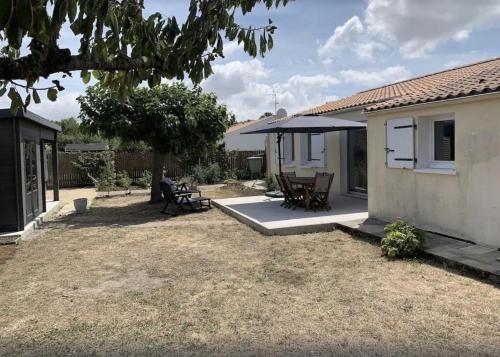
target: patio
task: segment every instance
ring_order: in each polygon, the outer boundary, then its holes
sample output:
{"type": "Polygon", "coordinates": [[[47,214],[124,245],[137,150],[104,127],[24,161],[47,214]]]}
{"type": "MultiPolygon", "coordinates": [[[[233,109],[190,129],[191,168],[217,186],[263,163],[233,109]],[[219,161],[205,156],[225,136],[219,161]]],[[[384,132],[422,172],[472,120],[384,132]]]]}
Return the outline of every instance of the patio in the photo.
{"type": "Polygon", "coordinates": [[[242,197],[213,200],[213,204],[220,209],[231,216],[248,225],[257,231],[265,235],[286,235],[330,231],[335,229],[337,224],[358,220],[368,219],[367,200],[340,195],[334,197],[331,203],[333,208],[329,211],[307,211],[302,208],[298,208],[294,210],[281,207],[282,199],[260,196],[242,197]]]}

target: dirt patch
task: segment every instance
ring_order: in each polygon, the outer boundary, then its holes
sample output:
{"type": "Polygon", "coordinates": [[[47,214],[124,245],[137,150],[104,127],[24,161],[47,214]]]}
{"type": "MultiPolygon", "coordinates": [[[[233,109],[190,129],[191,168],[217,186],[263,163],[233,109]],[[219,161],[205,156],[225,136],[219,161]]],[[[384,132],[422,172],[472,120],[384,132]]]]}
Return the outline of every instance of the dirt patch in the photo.
{"type": "MultiPolygon", "coordinates": [[[[215,209],[173,217],[159,214],[163,204],[149,204],[146,196],[130,196],[96,200],[89,211],[81,215],[71,214],[56,219],[40,230],[36,238],[18,246],[14,257],[0,267],[0,355],[310,355],[425,355],[498,356],[500,351],[499,316],[500,290],[494,286],[425,261],[389,261],[381,256],[379,247],[340,232],[265,237],[215,209]]],[[[240,193],[225,189],[205,188],[203,194],[210,197],[229,197],[240,193]]]]}
{"type": "Polygon", "coordinates": [[[9,245],[0,245],[0,265],[5,263],[5,262],[13,257],[15,253],[16,246],[12,244],[7,244],[9,245]]]}

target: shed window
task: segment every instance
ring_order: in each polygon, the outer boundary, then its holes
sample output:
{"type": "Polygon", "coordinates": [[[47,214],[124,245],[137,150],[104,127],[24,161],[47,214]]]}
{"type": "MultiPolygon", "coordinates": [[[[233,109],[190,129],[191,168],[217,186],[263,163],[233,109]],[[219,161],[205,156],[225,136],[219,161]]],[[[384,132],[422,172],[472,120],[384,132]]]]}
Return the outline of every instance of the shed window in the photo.
{"type": "Polygon", "coordinates": [[[434,132],[433,136],[434,140],[434,161],[441,162],[451,162],[455,161],[455,125],[454,120],[442,120],[434,122],[434,132]]]}

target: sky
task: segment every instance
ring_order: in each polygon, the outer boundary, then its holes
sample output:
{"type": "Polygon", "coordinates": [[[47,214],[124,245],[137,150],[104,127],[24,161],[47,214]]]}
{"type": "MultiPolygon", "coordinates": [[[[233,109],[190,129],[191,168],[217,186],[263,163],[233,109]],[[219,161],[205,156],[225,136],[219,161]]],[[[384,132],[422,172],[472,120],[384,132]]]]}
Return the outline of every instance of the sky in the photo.
{"type": "MultiPolygon", "coordinates": [[[[283,7],[269,11],[262,6],[258,7],[251,13],[238,19],[242,25],[264,25],[270,17],[277,27],[273,50],[264,57],[251,58],[235,43],[225,43],[225,58],[214,62],[214,74],[200,84],[204,90],[215,92],[221,102],[227,105],[239,121],[257,118],[265,112],[274,112],[274,93],[279,107],[284,108],[291,114],[361,91],[397,81],[486,59],[500,56],[500,0],[296,0],[283,7]]],[[[55,120],[78,115],[79,109],[76,98],[86,90],[77,73],[72,77],[60,80],[65,89],[54,104],[44,99],[41,104],[29,106],[31,110],[49,119],[55,120]]],[[[186,16],[189,0],[145,0],[146,15],[157,11],[167,17],[173,15],[180,21],[186,16]]],[[[61,38],[61,46],[76,50],[80,42],[65,28],[61,38]]],[[[7,98],[0,98],[0,107],[8,106],[7,98]]]]}

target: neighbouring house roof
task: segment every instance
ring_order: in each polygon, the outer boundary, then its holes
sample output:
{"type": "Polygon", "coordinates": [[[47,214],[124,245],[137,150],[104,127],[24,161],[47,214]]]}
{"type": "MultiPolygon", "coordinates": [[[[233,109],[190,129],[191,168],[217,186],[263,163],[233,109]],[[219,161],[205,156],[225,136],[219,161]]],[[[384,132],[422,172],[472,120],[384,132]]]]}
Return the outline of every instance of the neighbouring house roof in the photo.
{"type": "Polygon", "coordinates": [[[321,105],[303,112],[302,114],[320,114],[345,110],[357,107],[361,107],[367,112],[404,106],[450,99],[500,91],[500,57],[487,60],[402,81],[376,88],[360,92],[354,95],[321,105]]]}
{"type": "Polygon", "coordinates": [[[276,118],[273,114],[273,116],[270,116],[258,119],[252,120],[248,120],[236,123],[227,129],[225,134],[229,134],[254,125],[257,124],[265,123],[265,122],[274,120],[276,118]]]}

